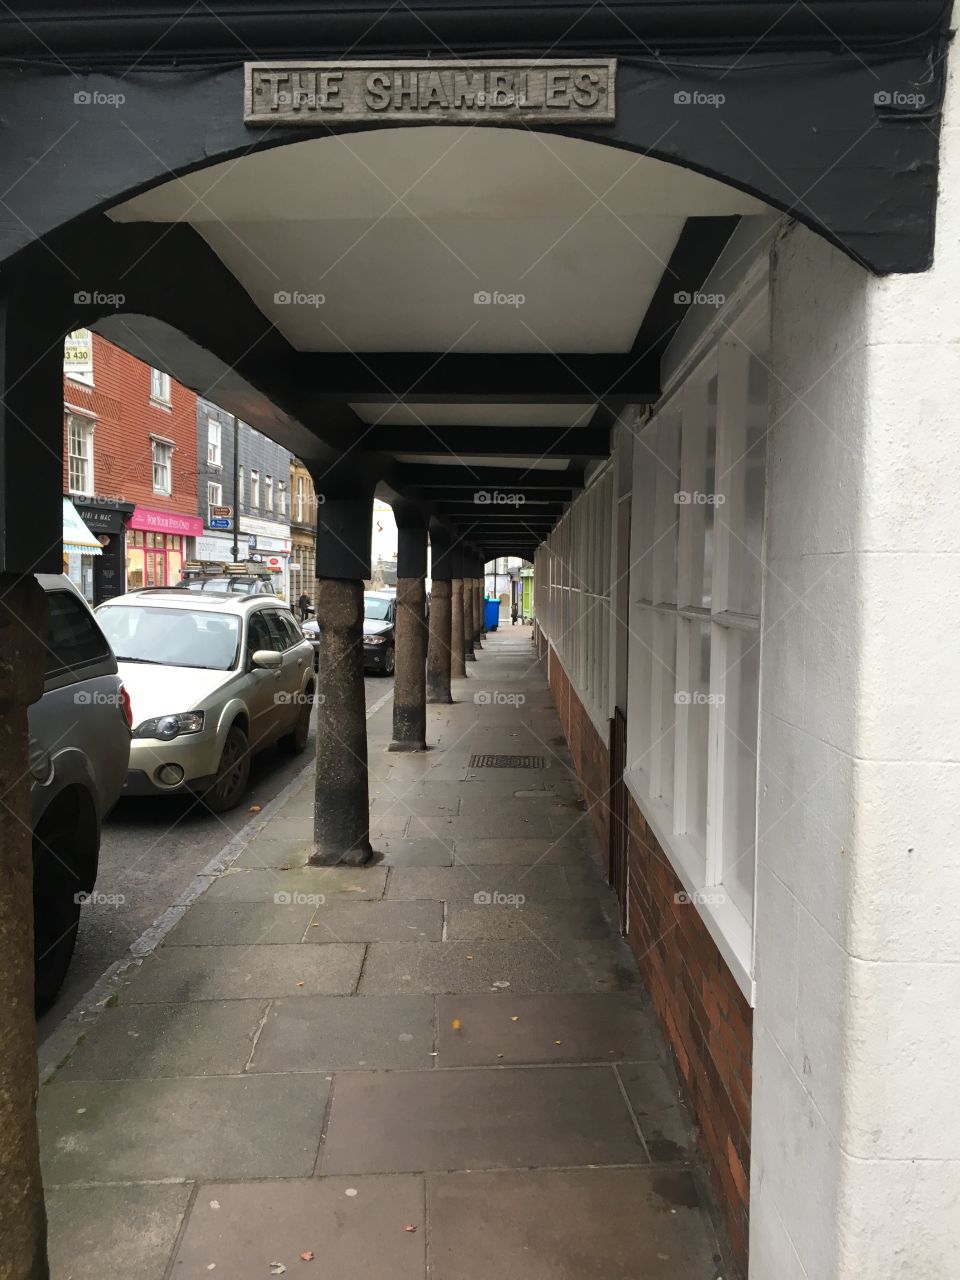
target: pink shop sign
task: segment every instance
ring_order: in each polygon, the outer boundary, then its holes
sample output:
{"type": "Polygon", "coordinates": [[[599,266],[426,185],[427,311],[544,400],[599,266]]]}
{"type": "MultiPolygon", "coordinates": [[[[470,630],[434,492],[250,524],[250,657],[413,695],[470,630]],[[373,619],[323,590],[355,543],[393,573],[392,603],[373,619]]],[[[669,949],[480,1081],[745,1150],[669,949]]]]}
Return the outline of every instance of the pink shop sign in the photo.
{"type": "Polygon", "coordinates": [[[127,523],[129,528],[147,531],[192,536],[203,535],[203,522],[201,517],[153,510],[137,506],[127,523]]]}

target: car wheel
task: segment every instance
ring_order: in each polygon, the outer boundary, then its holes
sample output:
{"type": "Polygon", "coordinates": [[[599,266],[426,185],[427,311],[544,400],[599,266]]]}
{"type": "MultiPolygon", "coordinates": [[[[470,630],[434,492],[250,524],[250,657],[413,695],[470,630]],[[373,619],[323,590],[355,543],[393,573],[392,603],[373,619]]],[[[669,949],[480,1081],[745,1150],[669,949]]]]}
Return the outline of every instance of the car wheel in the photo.
{"type": "Polygon", "coordinates": [[[33,894],[34,916],[35,1009],[38,1016],[51,1007],[66,976],[76,942],[81,906],[78,900],[79,879],[44,840],[34,840],[34,885],[33,894]]]}
{"type": "Polygon", "coordinates": [[[221,757],[216,780],[203,797],[207,806],[214,813],[225,812],[238,804],[246,791],[250,768],[250,754],[247,734],[235,723],[228,732],[221,757]]]}
{"type": "Polygon", "coordinates": [[[394,674],[395,668],[395,648],[391,643],[387,648],[384,654],[382,674],[386,676],[390,676],[394,674]]]}
{"type": "Polygon", "coordinates": [[[292,755],[300,754],[305,750],[309,734],[311,713],[313,708],[314,695],[312,686],[303,697],[294,727],[291,732],[279,739],[279,744],[283,750],[292,755]]]}

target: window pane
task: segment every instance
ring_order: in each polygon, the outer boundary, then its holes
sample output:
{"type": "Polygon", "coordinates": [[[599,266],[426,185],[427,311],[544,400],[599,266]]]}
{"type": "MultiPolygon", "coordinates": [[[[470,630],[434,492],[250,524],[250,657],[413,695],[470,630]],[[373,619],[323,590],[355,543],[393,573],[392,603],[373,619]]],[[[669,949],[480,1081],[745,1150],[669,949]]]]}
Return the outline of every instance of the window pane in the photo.
{"type": "Polygon", "coordinates": [[[734,444],[730,474],[727,480],[729,502],[725,515],[732,528],[730,578],[728,607],[735,612],[759,615],[761,599],[765,461],[765,447],[768,416],[767,407],[768,377],[764,360],[750,354],[748,364],[746,415],[734,444]]]}
{"type": "Polygon", "coordinates": [[[654,782],[654,794],[659,795],[672,809],[674,794],[674,767],[676,710],[675,699],[675,681],[677,622],[675,614],[656,614],[655,620],[656,652],[655,656],[654,689],[659,691],[656,701],[653,729],[652,755],[656,763],[654,782]]]}
{"type": "Polygon", "coordinates": [[[677,699],[684,704],[682,709],[687,719],[686,797],[686,833],[701,850],[705,850],[707,797],[711,631],[711,623],[683,621],[682,639],[689,647],[689,689],[677,689],[677,699]]]}
{"type": "Polygon", "coordinates": [[[758,700],[760,643],[758,634],[729,630],[727,644],[726,700],[724,710],[723,872],[722,881],[731,899],[748,920],[752,920],[755,856],[755,817],[757,766],[758,700]]]}
{"type": "Polygon", "coordinates": [[[47,649],[45,669],[48,676],[104,660],[109,656],[109,648],[104,637],[89,611],[73,594],[66,591],[56,591],[48,594],[49,616],[47,649]]]}
{"type": "Polygon", "coordinates": [[[676,497],[680,487],[680,413],[678,408],[662,412],[658,417],[657,432],[657,462],[654,570],[654,601],[677,603],[677,564],[678,508],[676,497]]]}

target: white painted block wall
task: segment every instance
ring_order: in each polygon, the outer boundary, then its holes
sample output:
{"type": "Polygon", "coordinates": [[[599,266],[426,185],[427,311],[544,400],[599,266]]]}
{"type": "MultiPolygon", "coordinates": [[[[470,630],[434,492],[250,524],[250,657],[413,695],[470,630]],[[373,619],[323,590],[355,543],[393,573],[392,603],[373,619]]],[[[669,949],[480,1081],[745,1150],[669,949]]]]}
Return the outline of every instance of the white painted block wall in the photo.
{"type": "Polygon", "coordinates": [[[778,238],[772,259],[772,365],[762,670],[751,1211],[751,1280],[956,1280],[960,1273],[960,107],[955,73],[947,97],[935,266],[925,275],[875,279],[807,230],[795,226],[778,238]]]}

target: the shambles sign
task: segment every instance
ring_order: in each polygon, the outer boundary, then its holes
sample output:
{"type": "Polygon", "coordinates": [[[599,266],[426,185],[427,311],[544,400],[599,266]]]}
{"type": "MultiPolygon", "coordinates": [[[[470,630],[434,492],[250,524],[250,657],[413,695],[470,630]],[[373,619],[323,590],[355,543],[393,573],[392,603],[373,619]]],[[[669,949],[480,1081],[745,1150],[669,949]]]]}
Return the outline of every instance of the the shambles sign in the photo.
{"type": "Polygon", "coordinates": [[[432,120],[451,123],[613,122],[615,115],[615,59],[591,61],[564,60],[337,62],[278,62],[245,64],[245,123],[249,125],[306,124],[386,120],[406,122],[432,120]]]}

